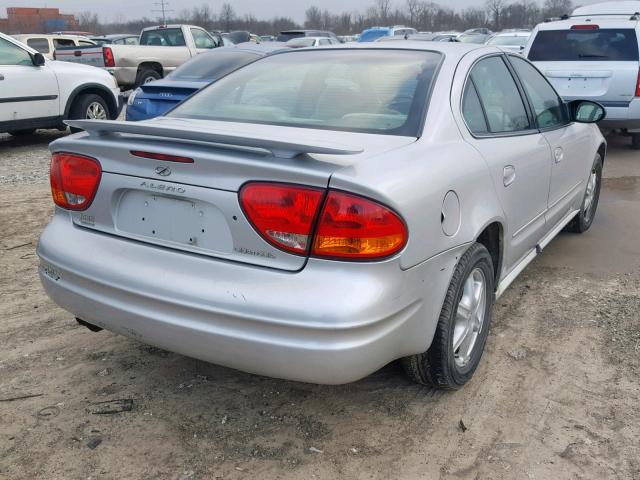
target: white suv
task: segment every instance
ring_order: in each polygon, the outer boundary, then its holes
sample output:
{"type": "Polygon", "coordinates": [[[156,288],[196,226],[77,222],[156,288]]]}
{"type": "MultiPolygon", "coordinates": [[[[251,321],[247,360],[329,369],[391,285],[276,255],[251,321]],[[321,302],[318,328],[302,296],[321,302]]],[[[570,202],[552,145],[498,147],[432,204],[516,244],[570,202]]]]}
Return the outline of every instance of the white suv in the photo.
{"type": "Polygon", "coordinates": [[[598,4],[577,8],[570,17],[541,24],[536,27],[524,53],[546,76],[564,99],[569,100],[580,98],[597,101],[606,108],[606,119],[599,125],[605,129],[618,129],[631,135],[633,148],[640,150],[640,1],[625,1],[598,4]]]}
{"type": "Polygon", "coordinates": [[[0,132],[8,132],[14,135],[28,134],[39,128],[66,128],[63,121],[67,119],[114,119],[118,117],[122,104],[120,92],[113,77],[104,70],[84,65],[46,60],[42,54],[12,38],[0,32],[0,132]]]}

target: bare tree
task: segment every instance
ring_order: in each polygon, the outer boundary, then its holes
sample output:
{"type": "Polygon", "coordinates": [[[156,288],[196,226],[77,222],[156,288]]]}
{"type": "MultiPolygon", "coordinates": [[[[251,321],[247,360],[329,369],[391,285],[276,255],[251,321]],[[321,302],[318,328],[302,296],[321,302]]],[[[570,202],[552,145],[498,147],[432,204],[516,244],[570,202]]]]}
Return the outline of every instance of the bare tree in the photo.
{"type": "Polygon", "coordinates": [[[545,0],[544,3],[543,10],[545,17],[557,17],[561,16],[565,14],[570,14],[573,9],[573,4],[572,0],[545,0]]]}
{"type": "Polygon", "coordinates": [[[322,22],[322,13],[320,9],[315,6],[310,6],[305,12],[305,20],[304,24],[305,28],[310,29],[320,29],[322,22]]]}
{"type": "Polygon", "coordinates": [[[391,9],[391,0],[375,0],[375,8],[379,16],[380,20],[383,24],[388,22],[391,9]]]}
{"type": "Polygon", "coordinates": [[[233,23],[236,17],[235,12],[231,4],[225,2],[222,6],[220,14],[220,21],[224,29],[224,30],[228,32],[232,30],[233,23]]]}
{"type": "Polygon", "coordinates": [[[415,23],[420,10],[422,1],[418,0],[406,0],[406,4],[409,15],[409,26],[413,26],[415,23]]]}
{"type": "Polygon", "coordinates": [[[488,12],[492,19],[493,23],[493,27],[495,30],[499,30],[502,28],[501,23],[504,9],[506,4],[505,0],[486,0],[486,7],[488,12]]]}

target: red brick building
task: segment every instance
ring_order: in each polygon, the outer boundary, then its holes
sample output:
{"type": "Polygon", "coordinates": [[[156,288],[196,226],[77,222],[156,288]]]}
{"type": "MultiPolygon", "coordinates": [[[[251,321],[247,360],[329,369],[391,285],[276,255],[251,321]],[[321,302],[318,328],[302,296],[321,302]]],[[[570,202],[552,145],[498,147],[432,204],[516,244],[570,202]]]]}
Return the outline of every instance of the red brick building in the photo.
{"type": "Polygon", "coordinates": [[[60,14],[59,8],[35,8],[7,7],[7,18],[0,18],[0,31],[7,34],[28,33],[47,33],[57,31],[77,30],[78,24],[77,20],[74,15],[68,15],[60,14]]]}

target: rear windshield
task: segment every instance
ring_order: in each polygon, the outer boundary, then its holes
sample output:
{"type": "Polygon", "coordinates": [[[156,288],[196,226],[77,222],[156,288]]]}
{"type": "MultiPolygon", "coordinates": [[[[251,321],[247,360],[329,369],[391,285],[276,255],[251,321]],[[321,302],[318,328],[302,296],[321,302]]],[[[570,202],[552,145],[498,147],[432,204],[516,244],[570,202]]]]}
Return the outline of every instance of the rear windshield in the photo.
{"type": "Polygon", "coordinates": [[[528,58],[533,61],[638,61],[639,57],[637,36],[633,29],[599,29],[595,30],[561,30],[539,31],[534,40],[528,58]]]}
{"type": "Polygon", "coordinates": [[[157,30],[145,31],[141,34],[139,45],[164,46],[185,46],[186,44],[181,28],[168,28],[166,29],[161,29],[157,30]]]}
{"type": "Polygon", "coordinates": [[[305,33],[303,32],[282,32],[277,36],[276,41],[281,42],[286,42],[289,40],[294,38],[305,37],[305,33]]]}
{"type": "Polygon", "coordinates": [[[428,96],[441,55],[435,52],[373,49],[369,50],[318,50],[289,52],[264,58],[240,69],[201,91],[174,109],[168,116],[176,117],[205,119],[360,132],[413,136],[418,136],[428,96]]]}
{"type": "Polygon", "coordinates": [[[221,49],[207,53],[201,54],[179,67],[168,76],[173,80],[180,81],[214,81],[232,71],[260,58],[260,55],[251,52],[239,51],[233,47],[225,51],[221,49]]]}

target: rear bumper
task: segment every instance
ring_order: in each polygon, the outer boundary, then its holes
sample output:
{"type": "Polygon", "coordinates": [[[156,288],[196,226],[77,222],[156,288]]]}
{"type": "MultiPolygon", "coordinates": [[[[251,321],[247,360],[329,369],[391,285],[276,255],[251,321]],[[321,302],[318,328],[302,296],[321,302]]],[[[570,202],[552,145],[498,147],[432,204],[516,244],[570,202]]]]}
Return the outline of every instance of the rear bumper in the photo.
{"type": "Polygon", "coordinates": [[[636,98],[626,105],[615,105],[618,102],[601,102],[605,108],[607,114],[604,120],[598,124],[601,128],[620,129],[640,129],[640,98],[636,98]]]}
{"type": "Polygon", "coordinates": [[[400,270],[397,259],[376,263],[341,263],[311,259],[302,271],[295,273],[246,266],[178,252],[106,235],[73,226],[67,213],[58,211],[43,233],[38,246],[40,278],[47,293],[56,303],[87,322],[159,347],[203,360],[257,374],[306,382],[337,384],[358,380],[398,357],[425,351],[431,343],[442,303],[453,269],[464,246],[444,253],[408,270],[400,270]]]}
{"type": "Polygon", "coordinates": [[[117,84],[121,87],[125,87],[125,88],[134,86],[136,82],[137,72],[138,71],[137,67],[109,67],[105,69],[115,77],[117,84]]]}

